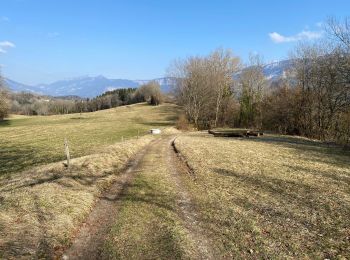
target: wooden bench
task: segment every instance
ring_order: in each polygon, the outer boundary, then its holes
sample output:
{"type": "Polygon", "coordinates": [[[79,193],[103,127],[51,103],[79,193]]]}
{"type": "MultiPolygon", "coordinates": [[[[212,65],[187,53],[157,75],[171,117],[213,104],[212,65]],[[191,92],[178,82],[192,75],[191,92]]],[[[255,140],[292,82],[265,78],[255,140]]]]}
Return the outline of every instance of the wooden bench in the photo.
{"type": "Polygon", "coordinates": [[[264,134],[262,131],[248,130],[209,130],[208,130],[208,133],[214,135],[214,137],[248,137],[253,136],[258,137],[264,134]]]}

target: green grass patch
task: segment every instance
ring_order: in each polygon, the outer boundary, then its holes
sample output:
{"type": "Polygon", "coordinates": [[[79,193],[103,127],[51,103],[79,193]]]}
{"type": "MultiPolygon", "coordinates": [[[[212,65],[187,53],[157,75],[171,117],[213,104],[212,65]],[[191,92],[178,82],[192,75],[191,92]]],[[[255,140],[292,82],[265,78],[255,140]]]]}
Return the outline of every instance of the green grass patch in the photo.
{"type": "Polygon", "coordinates": [[[64,158],[64,147],[63,149],[64,138],[68,138],[72,157],[77,157],[103,151],[103,147],[120,141],[124,139],[146,134],[149,129],[154,128],[161,128],[174,125],[178,109],[175,105],[165,104],[158,106],[150,106],[146,104],[138,104],[90,113],[47,116],[19,117],[11,118],[0,123],[0,175],[9,174],[29,168],[33,166],[63,160],[64,158]]]}

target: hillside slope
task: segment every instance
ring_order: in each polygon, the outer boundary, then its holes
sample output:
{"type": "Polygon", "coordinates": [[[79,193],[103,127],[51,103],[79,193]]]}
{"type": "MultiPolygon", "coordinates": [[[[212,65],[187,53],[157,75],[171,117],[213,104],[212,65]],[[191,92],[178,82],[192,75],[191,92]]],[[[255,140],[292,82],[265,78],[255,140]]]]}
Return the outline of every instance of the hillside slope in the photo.
{"type": "Polygon", "coordinates": [[[159,106],[151,106],[144,103],[88,113],[60,115],[50,116],[16,117],[0,123],[0,141],[1,145],[0,158],[0,175],[7,174],[26,169],[31,166],[64,160],[63,143],[65,138],[68,139],[72,157],[78,157],[84,155],[95,153],[100,150],[105,146],[122,140],[131,137],[144,134],[150,129],[156,127],[160,128],[173,125],[176,118],[178,109],[175,105],[169,104],[163,104],[159,106]]]}

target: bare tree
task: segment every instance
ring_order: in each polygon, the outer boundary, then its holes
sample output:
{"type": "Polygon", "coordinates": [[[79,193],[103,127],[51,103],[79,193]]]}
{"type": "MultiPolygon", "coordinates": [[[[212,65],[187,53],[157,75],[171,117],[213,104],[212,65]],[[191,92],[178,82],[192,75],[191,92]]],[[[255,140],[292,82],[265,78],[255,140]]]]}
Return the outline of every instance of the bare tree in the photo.
{"type": "Polygon", "coordinates": [[[343,22],[341,22],[334,17],[331,17],[327,19],[326,30],[330,36],[332,36],[343,44],[349,49],[350,49],[350,17],[346,17],[343,22]]]}
{"type": "Polygon", "coordinates": [[[233,55],[230,50],[226,50],[218,49],[207,56],[201,57],[191,57],[184,60],[175,62],[170,69],[170,75],[174,80],[174,90],[178,103],[183,106],[190,121],[194,123],[197,128],[217,126],[219,122],[220,116],[225,98],[231,98],[231,89],[233,85],[233,74],[238,70],[240,63],[239,58],[233,55]]]}
{"type": "Polygon", "coordinates": [[[220,109],[222,105],[224,98],[228,96],[230,90],[233,86],[233,74],[239,70],[240,64],[240,59],[232,54],[232,51],[228,50],[218,49],[211,54],[208,59],[208,68],[210,79],[209,79],[211,87],[214,91],[216,97],[215,108],[215,114],[214,127],[216,127],[218,123],[220,109]]]}
{"type": "Polygon", "coordinates": [[[199,127],[199,122],[201,114],[205,111],[204,107],[208,102],[208,93],[207,84],[205,76],[206,75],[204,63],[205,63],[204,59],[200,57],[191,57],[185,60],[175,62],[172,67],[170,72],[172,77],[174,81],[174,90],[178,103],[183,106],[186,114],[190,121],[194,123],[196,127],[199,127]]]}
{"type": "Polygon", "coordinates": [[[134,98],[140,102],[147,101],[149,104],[154,105],[159,105],[163,100],[163,95],[161,91],[159,83],[155,81],[152,81],[139,87],[136,91],[134,95],[134,98]]]}
{"type": "Polygon", "coordinates": [[[331,139],[335,139],[338,134],[340,125],[342,125],[340,118],[343,118],[343,114],[350,110],[350,66],[349,53],[338,45],[333,43],[320,42],[310,45],[300,45],[295,52],[294,61],[294,75],[293,80],[300,92],[300,96],[299,103],[295,106],[298,109],[300,133],[307,136],[318,138],[322,140],[331,139]]]}
{"type": "Polygon", "coordinates": [[[263,67],[262,58],[258,55],[250,55],[250,59],[249,66],[242,71],[239,78],[240,93],[241,113],[241,124],[245,126],[253,126],[258,128],[262,128],[263,112],[262,103],[264,95],[266,85],[267,81],[263,72],[263,67]]]}
{"type": "Polygon", "coordinates": [[[299,122],[298,113],[299,109],[298,106],[300,98],[300,93],[298,89],[290,85],[288,78],[284,78],[274,82],[271,85],[269,94],[265,96],[263,103],[264,111],[264,116],[263,120],[264,128],[269,129],[282,134],[300,134],[300,131],[298,127],[299,122]]]}

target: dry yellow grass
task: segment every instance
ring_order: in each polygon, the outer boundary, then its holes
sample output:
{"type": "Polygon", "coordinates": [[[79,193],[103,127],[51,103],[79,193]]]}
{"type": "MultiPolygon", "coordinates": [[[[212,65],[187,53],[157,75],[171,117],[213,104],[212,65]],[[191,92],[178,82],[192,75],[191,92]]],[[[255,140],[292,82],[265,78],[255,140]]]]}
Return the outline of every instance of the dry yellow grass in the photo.
{"type": "MultiPolygon", "coordinates": [[[[176,203],[179,193],[169,171],[169,163],[167,160],[168,149],[172,149],[169,145],[169,138],[159,140],[148,149],[137,170],[138,174],[126,193],[121,199],[121,207],[120,211],[116,217],[116,221],[109,235],[104,247],[103,253],[104,259],[200,259],[196,254],[194,243],[190,238],[189,232],[186,228],[176,203]]],[[[178,132],[176,129],[168,129],[162,134],[171,135],[178,132]]]]}
{"type": "Polygon", "coordinates": [[[103,153],[96,154],[74,159],[70,168],[66,169],[61,162],[34,168],[25,172],[0,177],[0,258],[10,259],[29,258],[44,258],[51,257],[69,243],[72,233],[88,214],[101,191],[118,178],[118,174],[128,160],[155,137],[146,136],[139,139],[130,140],[110,146],[104,148],[103,153]]]}
{"type": "Polygon", "coordinates": [[[0,175],[10,175],[15,172],[22,171],[31,167],[62,160],[64,159],[63,146],[64,139],[67,138],[69,142],[71,155],[77,157],[96,153],[96,148],[105,149],[102,147],[121,141],[122,138],[129,138],[139,134],[144,135],[150,128],[164,128],[175,124],[176,114],[178,107],[172,104],[163,104],[159,106],[151,106],[143,103],[89,113],[47,116],[35,116],[31,117],[15,116],[6,121],[0,122],[0,175]]]}
{"type": "Polygon", "coordinates": [[[303,258],[316,259],[334,258],[345,259],[350,257],[350,153],[335,147],[328,147],[322,143],[300,138],[268,135],[260,138],[243,139],[239,138],[215,138],[205,133],[196,133],[179,137],[175,143],[177,148],[186,159],[190,167],[194,170],[195,178],[184,176],[184,181],[194,196],[202,227],[206,230],[223,257],[234,258],[303,258]]]}

